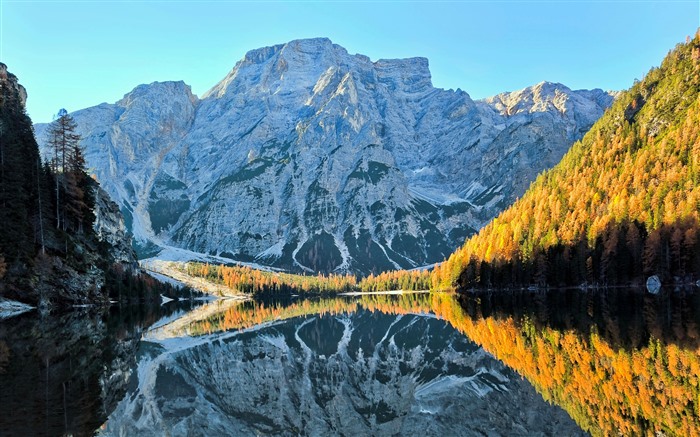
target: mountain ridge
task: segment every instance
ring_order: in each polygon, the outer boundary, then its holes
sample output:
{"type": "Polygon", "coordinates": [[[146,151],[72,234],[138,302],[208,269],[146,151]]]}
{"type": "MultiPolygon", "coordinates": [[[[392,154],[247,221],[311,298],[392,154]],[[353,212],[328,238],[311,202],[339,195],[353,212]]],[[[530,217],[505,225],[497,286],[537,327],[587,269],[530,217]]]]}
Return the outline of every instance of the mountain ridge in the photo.
{"type": "Polygon", "coordinates": [[[184,82],[160,82],[139,86],[114,105],[104,104],[73,113],[83,134],[89,164],[125,213],[142,257],[155,255],[160,248],[172,246],[243,261],[256,261],[291,270],[367,272],[412,267],[442,260],[457,245],[518,196],[540,171],[554,164],[613,100],[611,95],[600,90],[576,91],[551,83],[551,95],[533,92],[530,101],[521,105],[526,111],[505,115],[496,103],[472,100],[466,92],[433,88],[427,58],[373,61],[363,55],[349,55],[345,49],[324,38],[301,40],[249,51],[223,79],[198,99],[184,82]],[[555,93],[562,111],[539,99],[553,99],[555,93]]]}
{"type": "Polygon", "coordinates": [[[556,166],[541,174],[521,198],[470,239],[436,270],[433,283],[436,289],[458,285],[464,288],[497,287],[543,286],[638,285],[650,277],[680,286],[695,283],[700,274],[700,161],[700,136],[697,129],[700,111],[700,33],[670,51],[659,67],[652,68],[644,78],[620,94],[610,109],[600,118],[580,141],[576,142],[556,166]]]}

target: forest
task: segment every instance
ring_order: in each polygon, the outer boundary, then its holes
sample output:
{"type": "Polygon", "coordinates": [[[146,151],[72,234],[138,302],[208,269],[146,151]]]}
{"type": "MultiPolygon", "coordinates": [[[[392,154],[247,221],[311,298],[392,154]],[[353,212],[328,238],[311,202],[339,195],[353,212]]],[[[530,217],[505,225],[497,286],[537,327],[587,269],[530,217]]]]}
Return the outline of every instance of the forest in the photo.
{"type": "Polygon", "coordinates": [[[661,273],[666,283],[691,286],[700,269],[700,239],[698,235],[700,224],[693,217],[667,224],[663,224],[649,233],[644,223],[624,221],[616,223],[608,223],[591,245],[586,237],[580,236],[577,241],[567,244],[558,243],[545,248],[535,247],[531,256],[523,260],[518,253],[510,259],[496,258],[489,262],[472,256],[456,280],[458,287],[464,290],[490,288],[525,288],[533,286],[573,287],[642,286],[645,278],[661,273]]]}
{"type": "Polygon", "coordinates": [[[46,160],[42,162],[32,123],[25,110],[26,93],[13,74],[8,73],[4,64],[0,65],[0,182],[0,297],[49,308],[53,306],[67,306],[78,303],[108,304],[110,300],[141,300],[160,301],[160,294],[164,291],[172,295],[191,295],[191,290],[177,290],[167,285],[163,286],[147,275],[135,272],[135,265],[114,260],[109,243],[100,239],[95,230],[96,197],[99,187],[98,182],[89,175],[77,124],[65,109],[60,110],[48,130],[46,160]]]}
{"type": "Polygon", "coordinates": [[[274,320],[284,320],[302,316],[317,315],[337,315],[353,313],[360,308],[394,315],[407,314],[430,314],[429,298],[427,294],[407,294],[399,296],[375,295],[366,295],[359,298],[323,297],[316,299],[297,300],[287,303],[278,302],[272,303],[253,301],[243,302],[224,311],[200,320],[193,321],[186,329],[187,335],[206,335],[222,331],[244,329],[274,320]]]}
{"type": "Polygon", "coordinates": [[[334,274],[302,275],[265,271],[244,266],[233,265],[229,266],[195,262],[188,262],[180,269],[189,276],[202,278],[214,283],[221,284],[246,294],[259,295],[263,294],[318,293],[333,293],[354,291],[356,286],[356,279],[354,275],[338,275],[334,274]]]}
{"type": "Polygon", "coordinates": [[[402,270],[385,272],[377,275],[372,274],[361,279],[351,274],[330,274],[304,275],[260,270],[245,266],[229,265],[231,266],[196,262],[188,262],[180,270],[190,276],[201,278],[217,284],[221,284],[246,294],[256,295],[275,294],[328,294],[352,292],[417,291],[425,291],[429,289],[431,272],[427,270],[418,270],[408,271],[402,270]]]}
{"type": "Polygon", "coordinates": [[[617,97],[613,105],[580,141],[573,145],[558,165],[540,175],[521,198],[471,238],[436,269],[432,281],[432,288],[511,286],[528,285],[551,286],[596,284],[605,286],[641,283],[648,275],[659,275],[664,283],[691,283],[700,278],[700,126],[700,35],[670,51],[659,68],[654,68],[640,81],[617,97]]]}
{"type": "Polygon", "coordinates": [[[101,245],[93,230],[96,182],[89,177],[75,122],[63,109],[51,125],[49,139],[53,154],[50,160],[42,162],[31,121],[25,111],[21,87],[17,84],[16,77],[8,73],[7,79],[0,81],[0,201],[0,288],[0,293],[6,297],[35,303],[41,298],[36,292],[36,282],[47,277],[54,268],[66,265],[80,272],[88,271],[95,261],[89,254],[99,252],[106,253],[107,248],[101,245]]]}
{"type": "Polygon", "coordinates": [[[141,271],[137,272],[133,272],[118,263],[114,263],[106,272],[105,284],[102,291],[108,296],[111,301],[115,301],[120,303],[161,303],[161,296],[166,296],[171,299],[177,299],[186,300],[204,296],[205,293],[184,285],[177,286],[166,282],[162,282],[155,279],[146,272],[141,271]]]}

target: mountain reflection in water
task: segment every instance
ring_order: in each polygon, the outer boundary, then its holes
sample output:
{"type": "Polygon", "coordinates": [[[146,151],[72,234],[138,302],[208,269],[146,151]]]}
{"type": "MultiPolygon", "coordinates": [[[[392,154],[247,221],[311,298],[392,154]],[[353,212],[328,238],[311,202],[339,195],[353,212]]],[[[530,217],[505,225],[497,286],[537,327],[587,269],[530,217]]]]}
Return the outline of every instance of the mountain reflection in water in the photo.
{"type": "Polygon", "coordinates": [[[303,300],[287,302],[246,302],[229,305],[214,314],[202,308],[202,318],[193,317],[150,332],[140,348],[140,360],[128,393],[105,424],[103,435],[253,435],[260,434],[305,435],[449,435],[572,435],[583,434],[562,409],[545,403],[532,386],[432,312],[433,303],[454,302],[452,296],[415,295],[303,300]]]}
{"type": "Polygon", "coordinates": [[[0,322],[0,435],[10,435],[113,435],[404,435],[583,435],[662,435],[697,436],[700,425],[700,296],[674,292],[655,296],[626,289],[592,293],[571,290],[562,292],[464,295],[421,294],[256,301],[219,301],[173,314],[174,309],[115,308],[111,314],[83,312],[45,318],[29,314],[0,322]]]}

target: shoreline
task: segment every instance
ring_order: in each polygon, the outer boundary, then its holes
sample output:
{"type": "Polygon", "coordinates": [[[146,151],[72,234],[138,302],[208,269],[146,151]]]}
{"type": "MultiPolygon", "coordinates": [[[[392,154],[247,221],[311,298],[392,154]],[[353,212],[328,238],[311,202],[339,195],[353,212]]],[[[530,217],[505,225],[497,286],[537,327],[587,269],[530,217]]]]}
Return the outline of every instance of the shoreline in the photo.
{"type": "Polygon", "coordinates": [[[177,262],[169,261],[162,261],[150,260],[145,263],[140,263],[140,267],[147,273],[162,276],[175,283],[190,287],[208,295],[215,299],[248,300],[252,297],[220,284],[216,284],[206,280],[199,278],[192,277],[181,272],[174,266],[177,262]]]}
{"type": "Polygon", "coordinates": [[[387,290],[383,291],[363,292],[362,291],[354,292],[348,292],[336,293],[337,296],[352,296],[375,295],[394,295],[413,294],[417,294],[430,293],[430,290],[387,290]]]}

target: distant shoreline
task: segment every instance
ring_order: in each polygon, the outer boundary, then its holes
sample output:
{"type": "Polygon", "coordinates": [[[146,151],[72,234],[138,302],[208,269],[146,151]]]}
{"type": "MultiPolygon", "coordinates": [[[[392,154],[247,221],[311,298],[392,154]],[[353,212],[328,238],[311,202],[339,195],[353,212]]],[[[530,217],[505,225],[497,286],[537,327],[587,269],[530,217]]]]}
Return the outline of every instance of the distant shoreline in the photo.
{"type": "Polygon", "coordinates": [[[409,294],[430,293],[430,290],[385,290],[387,291],[363,292],[349,292],[337,293],[338,296],[350,296],[371,295],[394,295],[409,294]]]}

